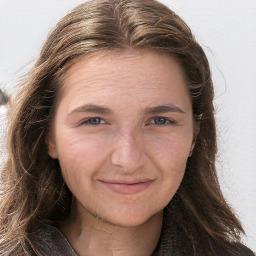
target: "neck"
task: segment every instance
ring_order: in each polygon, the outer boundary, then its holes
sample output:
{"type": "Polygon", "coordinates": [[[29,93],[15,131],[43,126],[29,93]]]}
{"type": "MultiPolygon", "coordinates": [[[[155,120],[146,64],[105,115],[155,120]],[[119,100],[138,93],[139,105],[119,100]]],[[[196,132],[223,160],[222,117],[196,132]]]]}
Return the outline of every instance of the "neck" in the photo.
{"type": "Polygon", "coordinates": [[[113,256],[111,255],[120,256],[134,256],[138,255],[143,256],[147,256],[151,255],[156,247],[160,237],[162,222],[162,212],[159,212],[146,222],[136,227],[120,227],[102,221],[89,213],[81,215],[76,214],[65,223],[60,229],[76,252],[81,256],[91,256],[98,255],[113,256]]]}

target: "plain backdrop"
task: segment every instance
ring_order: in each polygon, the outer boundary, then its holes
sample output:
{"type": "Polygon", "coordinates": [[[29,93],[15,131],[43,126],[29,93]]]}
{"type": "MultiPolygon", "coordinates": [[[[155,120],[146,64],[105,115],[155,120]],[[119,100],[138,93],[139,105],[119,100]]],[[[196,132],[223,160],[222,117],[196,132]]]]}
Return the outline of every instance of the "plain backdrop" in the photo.
{"type": "MultiPolygon", "coordinates": [[[[217,168],[220,181],[225,197],[242,221],[247,235],[243,241],[256,252],[256,141],[256,14],[256,0],[162,0],[186,21],[192,30],[197,40],[203,47],[210,61],[215,87],[215,100],[219,147],[217,168]]],[[[84,2],[81,0],[0,0],[0,88],[4,89],[11,94],[15,92],[15,85],[20,77],[29,69],[38,55],[40,48],[49,31],[64,14],[78,4],[84,2]]],[[[5,107],[0,106],[0,147],[5,139],[5,107]]],[[[2,152],[0,162],[4,157],[2,152]]]]}

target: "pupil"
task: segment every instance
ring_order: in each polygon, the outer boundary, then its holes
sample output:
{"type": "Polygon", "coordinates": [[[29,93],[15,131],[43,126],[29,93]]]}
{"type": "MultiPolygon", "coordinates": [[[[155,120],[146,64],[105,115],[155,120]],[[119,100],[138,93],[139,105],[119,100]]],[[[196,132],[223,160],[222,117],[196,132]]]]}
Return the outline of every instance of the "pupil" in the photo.
{"type": "Polygon", "coordinates": [[[155,120],[155,124],[165,124],[166,123],[166,119],[164,118],[156,118],[155,120]]]}
{"type": "Polygon", "coordinates": [[[93,118],[89,120],[91,125],[92,123],[93,125],[101,123],[100,122],[100,118],[93,118]]]}

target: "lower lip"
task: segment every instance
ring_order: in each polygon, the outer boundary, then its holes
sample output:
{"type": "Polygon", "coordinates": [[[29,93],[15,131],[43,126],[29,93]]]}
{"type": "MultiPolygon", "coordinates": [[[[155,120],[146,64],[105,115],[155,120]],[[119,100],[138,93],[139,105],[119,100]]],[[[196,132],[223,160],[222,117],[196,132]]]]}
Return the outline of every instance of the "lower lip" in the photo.
{"type": "Polygon", "coordinates": [[[105,185],[110,189],[115,192],[121,194],[133,194],[138,193],[146,189],[151,185],[153,181],[146,181],[148,182],[144,182],[132,184],[115,183],[101,182],[105,185]]]}

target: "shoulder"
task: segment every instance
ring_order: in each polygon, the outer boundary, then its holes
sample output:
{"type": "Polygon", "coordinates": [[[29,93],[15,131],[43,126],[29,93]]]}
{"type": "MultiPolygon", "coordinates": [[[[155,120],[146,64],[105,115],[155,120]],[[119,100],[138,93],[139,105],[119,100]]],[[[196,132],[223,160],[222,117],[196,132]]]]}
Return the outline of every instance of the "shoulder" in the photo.
{"type": "Polygon", "coordinates": [[[203,239],[199,237],[197,241],[187,234],[181,227],[178,222],[172,221],[174,219],[165,217],[163,223],[162,231],[159,243],[153,255],[156,256],[170,256],[168,255],[197,256],[256,256],[253,251],[241,243],[237,242],[220,241],[216,241],[210,237],[203,237],[203,239]]]}
{"type": "Polygon", "coordinates": [[[255,253],[250,249],[244,245],[240,243],[235,243],[237,244],[233,244],[231,252],[229,256],[255,256],[255,253]]]}
{"type": "Polygon", "coordinates": [[[30,239],[32,244],[33,249],[37,252],[37,254],[56,256],[62,255],[69,256],[77,256],[77,255],[64,236],[57,228],[49,225],[44,224],[40,224],[40,225],[37,230],[30,235],[30,239]]]}
{"type": "Polygon", "coordinates": [[[254,253],[254,252],[244,245],[240,243],[228,243],[230,244],[223,245],[221,246],[217,244],[213,245],[212,243],[212,251],[211,253],[207,252],[207,250],[205,247],[204,250],[197,256],[256,256],[254,253]]]}

